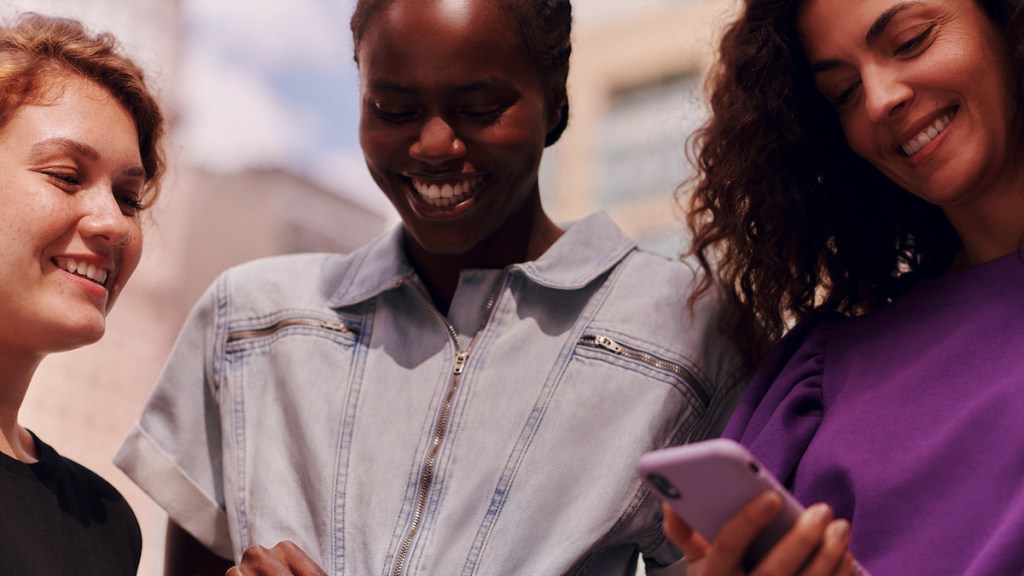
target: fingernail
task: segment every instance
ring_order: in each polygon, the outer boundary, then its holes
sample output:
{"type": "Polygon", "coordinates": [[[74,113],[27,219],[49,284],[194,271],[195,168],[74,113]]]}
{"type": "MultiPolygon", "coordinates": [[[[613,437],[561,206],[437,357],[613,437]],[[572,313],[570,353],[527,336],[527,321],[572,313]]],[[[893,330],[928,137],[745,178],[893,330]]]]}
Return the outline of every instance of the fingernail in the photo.
{"type": "Polygon", "coordinates": [[[850,533],[850,523],[843,519],[832,522],[826,530],[826,537],[836,541],[845,541],[848,537],[850,533]]]}
{"type": "Polygon", "coordinates": [[[815,522],[827,522],[830,518],[830,509],[828,505],[823,503],[813,505],[809,510],[809,518],[815,522]]]}

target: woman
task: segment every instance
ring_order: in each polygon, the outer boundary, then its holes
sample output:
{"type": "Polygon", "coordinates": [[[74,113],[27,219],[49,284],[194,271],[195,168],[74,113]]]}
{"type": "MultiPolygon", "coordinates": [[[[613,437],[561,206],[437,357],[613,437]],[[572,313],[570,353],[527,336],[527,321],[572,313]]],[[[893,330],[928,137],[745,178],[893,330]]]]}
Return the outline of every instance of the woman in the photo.
{"type": "Polygon", "coordinates": [[[146,411],[118,457],[119,465],[170,512],[172,573],[223,573],[224,564],[197,569],[190,535],[219,556],[239,560],[249,546],[292,540],[329,574],[634,573],[638,551],[652,568],[672,565],[679,556],[660,531],[660,508],[633,473],[633,464],[644,450],[717,434],[737,390],[730,349],[717,334],[713,300],[703,298],[688,310],[680,293],[693,279],[683,265],[638,250],[604,214],[562,228],[542,208],[537,175],[544,147],[557,141],[567,121],[566,78],[569,62],[570,6],[567,0],[392,0],[358,2],[352,21],[362,98],[361,143],[370,172],[403,219],[398,229],[350,255],[292,255],[244,265],[224,274],[195,308],[146,411]]]}
{"type": "MultiPolygon", "coordinates": [[[[874,574],[1017,574],[1024,571],[1024,455],[999,447],[1020,445],[1019,416],[1024,408],[1021,322],[1024,226],[1024,88],[1024,4],[1019,0],[864,0],[750,0],[723,40],[721,65],[713,83],[713,117],[702,133],[699,179],[691,221],[706,268],[717,259],[717,284],[730,291],[736,335],[753,365],[792,320],[799,323],[764,361],[724,434],[745,443],[805,504],[820,502],[761,568],[772,573],[845,573],[851,570],[847,547],[874,574]]],[[[672,517],[667,529],[706,575],[736,572],[736,554],[777,506],[769,496],[744,511],[710,548],[672,517]]]]}
{"type": "Polygon", "coordinates": [[[146,86],[140,68],[119,53],[113,36],[91,34],[75,21],[27,14],[0,29],[0,238],[3,281],[0,291],[0,355],[4,369],[0,387],[0,561],[4,574],[135,575],[141,550],[141,535],[134,514],[118,492],[94,473],[61,455],[18,423],[18,413],[36,368],[47,354],[77,348],[97,341],[104,333],[106,316],[140,260],[142,249],[141,213],[155,200],[164,165],[159,146],[163,125],[159,107],[146,86]]]}

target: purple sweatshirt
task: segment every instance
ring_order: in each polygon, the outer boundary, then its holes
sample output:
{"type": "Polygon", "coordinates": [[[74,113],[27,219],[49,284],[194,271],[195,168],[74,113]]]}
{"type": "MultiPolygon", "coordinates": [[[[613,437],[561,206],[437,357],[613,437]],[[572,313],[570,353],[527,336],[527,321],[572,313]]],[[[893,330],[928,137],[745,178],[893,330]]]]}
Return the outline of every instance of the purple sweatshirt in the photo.
{"type": "Polygon", "coordinates": [[[1024,263],[1021,255],[1013,254],[976,267],[920,283],[893,304],[858,318],[810,321],[794,329],[780,343],[753,380],[723,435],[745,444],[805,505],[825,501],[853,525],[852,549],[857,559],[875,576],[919,574],[1007,575],[1024,573],[1024,263]]]}

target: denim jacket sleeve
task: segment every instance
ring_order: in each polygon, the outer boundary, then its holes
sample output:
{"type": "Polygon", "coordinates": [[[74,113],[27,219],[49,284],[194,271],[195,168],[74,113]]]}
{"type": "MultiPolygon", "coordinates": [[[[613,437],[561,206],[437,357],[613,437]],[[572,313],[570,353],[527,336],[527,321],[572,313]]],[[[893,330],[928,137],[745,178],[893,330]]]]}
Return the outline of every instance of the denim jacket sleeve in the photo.
{"type": "Polygon", "coordinates": [[[223,289],[223,278],[210,287],[192,311],[179,335],[168,362],[140,420],[132,429],[115,458],[115,464],[167,511],[170,517],[211,550],[225,557],[231,556],[231,542],[224,506],[220,415],[217,390],[213,384],[211,358],[214,351],[223,346],[223,339],[216,333],[222,329],[218,320],[217,293],[223,289]]]}

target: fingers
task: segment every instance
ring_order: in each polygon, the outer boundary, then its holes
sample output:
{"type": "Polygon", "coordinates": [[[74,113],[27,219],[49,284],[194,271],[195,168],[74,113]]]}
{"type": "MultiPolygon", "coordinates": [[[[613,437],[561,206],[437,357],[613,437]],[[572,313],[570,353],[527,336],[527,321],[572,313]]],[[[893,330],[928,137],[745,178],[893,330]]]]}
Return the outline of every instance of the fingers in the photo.
{"type": "Polygon", "coordinates": [[[833,520],[833,513],[828,505],[819,503],[807,509],[788,532],[762,561],[752,574],[794,574],[800,572],[809,576],[828,575],[835,573],[847,548],[850,536],[849,524],[844,520],[833,520]]]}
{"type": "Polygon", "coordinates": [[[689,527],[666,503],[662,505],[664,517],[663,529],[667,537],[682,551],[689,563],[701,559],[706,555],[709,546],[707,541],[689,527]]]}
{"type": "Polygon", "coordinates": [[[741,564],[744,553],[757,534],[778,514],[782,507],[782,498],[777,494],[768,490],[746,505],[731,519],[722,526],[708,555],[706,574],[726,574],[741,573],[741,564]]]}
{"type": "Polygon", "coordinates": [[[805,569],[805,573],[809,576],[841,574],[852,574],[852,556],[848,551],[851,536],[850,525],[846,520],[839,519],[830,521],[824,531],[824,539],[805,569]]]}
{"type": "Polygon", "coordinates": [[[250,546],[244,552],[240,563],[228,571],[224,576],[327,576],[325,572],[296,545],[289,541],[283,541],[270,549],[257,545],[250,546]]]}

